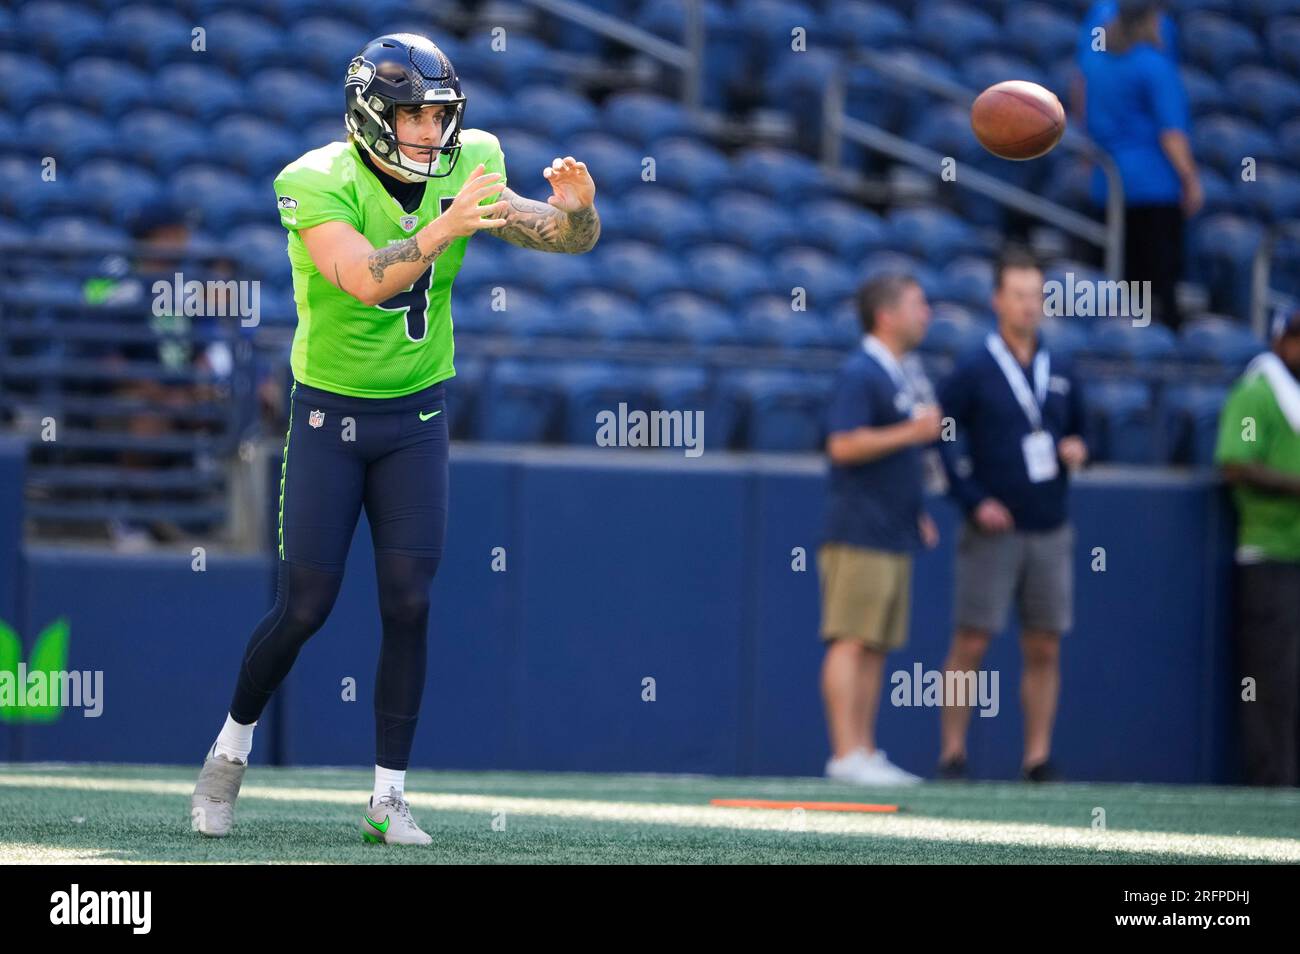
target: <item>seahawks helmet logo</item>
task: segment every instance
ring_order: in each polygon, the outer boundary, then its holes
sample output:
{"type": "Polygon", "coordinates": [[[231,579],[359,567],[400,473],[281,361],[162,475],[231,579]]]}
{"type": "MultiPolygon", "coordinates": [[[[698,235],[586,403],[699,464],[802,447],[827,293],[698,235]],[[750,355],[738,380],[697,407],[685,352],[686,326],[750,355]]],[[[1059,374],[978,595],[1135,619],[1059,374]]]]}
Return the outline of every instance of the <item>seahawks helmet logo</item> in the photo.
{"type": "Polygon", "coordinates": [[[375,74],[375,66],[363,57],[358,56],[350,62],[345,79],[345,87],[354,85],[360,87],[364,90],[369,85],[375,74]]]}

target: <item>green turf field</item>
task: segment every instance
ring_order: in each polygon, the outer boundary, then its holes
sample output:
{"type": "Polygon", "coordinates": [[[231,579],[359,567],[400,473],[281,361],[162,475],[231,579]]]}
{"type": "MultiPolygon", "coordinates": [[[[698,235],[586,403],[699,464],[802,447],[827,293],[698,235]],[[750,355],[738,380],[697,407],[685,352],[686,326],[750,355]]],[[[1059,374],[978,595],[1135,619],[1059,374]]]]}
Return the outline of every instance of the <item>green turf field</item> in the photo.
{"type": "Polygon", "coordinates": [[[188,801],[197,771],[196,767],[0,763],[0,863],[47,862],[582,863],[1143,863],[1300,861],[1300,792],[1225,788],[1119,785],[928,784],[910,789],[864,789],[812,779],[724,778],[689,776],[434,772],[412,771],[406,791],[416,819],[435,839],[432,847],[414,848],[363,844],[357,825],[371,785],[370,769],[250,768],[230,838],[207,840],[189,830],[188,801]],[[713,797],[897,803],[897,815],[712,807],[713,797]],[[1097,808],[1105,810],[1105,830],[1093,826],[1097,808]]]}

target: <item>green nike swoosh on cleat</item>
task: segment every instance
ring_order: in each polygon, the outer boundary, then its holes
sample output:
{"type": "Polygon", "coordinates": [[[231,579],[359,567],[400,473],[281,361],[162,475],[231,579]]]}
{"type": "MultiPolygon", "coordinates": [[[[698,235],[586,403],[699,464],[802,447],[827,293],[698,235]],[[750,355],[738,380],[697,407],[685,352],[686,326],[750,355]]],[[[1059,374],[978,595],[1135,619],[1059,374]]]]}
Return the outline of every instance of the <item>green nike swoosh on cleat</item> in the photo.
{"type": "Polygon", "coordinates": [[[387,830],[390,824],[390,817],[386,816],[382,825],[376,824],[369,816],[365,816],[366,822],[373,828],[382,833],[386,833],[387,830]]]}
{"type": "Polygon", "coordinates": [[[421,421],[426,421],[437,415],[441,413],[441,410],[437,410],[426,414],[422,412],[418,415],[421,421]]]}

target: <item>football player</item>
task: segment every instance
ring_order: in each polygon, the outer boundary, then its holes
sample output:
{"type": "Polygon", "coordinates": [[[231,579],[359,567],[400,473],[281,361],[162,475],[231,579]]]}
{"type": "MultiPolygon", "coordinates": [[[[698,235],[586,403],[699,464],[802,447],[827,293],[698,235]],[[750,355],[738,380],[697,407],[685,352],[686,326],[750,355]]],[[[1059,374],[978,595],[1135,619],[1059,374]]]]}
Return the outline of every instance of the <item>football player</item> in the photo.
{"type": "Polygon", "coordinates": [[[376,753],[374,790],[359,826],[367,841],[428,845],[432,839],[413,821],[403,787],[425,681],[429,589],[442,553],[447,512],[448,432],[443,383],[454,374],[450,291],[471,237],[481,231],[518,246],[547,252],[582,253],[594,247],[600,233],[592,176],[573,156],[557,158],[542,173],[553,191],[546,202],[521,197],[507,187],[503,153],[493,134],[463,126],[466,100],[450,60],[424,35],[396,34],[377,37],[350,62],[344,82],[347,139],[310,151],[284,169],[274,181],[281,221],[287,231],[298,320],[290,356],[294,381],[281,472],[278,524],[278,579],[275,603],[248,640],[226,722],[209,750],[192,797],[193,828],[208,836],[227,835],[258,720],[307,639],[326,621],[339,590],[347,552],[361,506],[367,513],[376,560],[383,639],[375,687],[376,753]]]}

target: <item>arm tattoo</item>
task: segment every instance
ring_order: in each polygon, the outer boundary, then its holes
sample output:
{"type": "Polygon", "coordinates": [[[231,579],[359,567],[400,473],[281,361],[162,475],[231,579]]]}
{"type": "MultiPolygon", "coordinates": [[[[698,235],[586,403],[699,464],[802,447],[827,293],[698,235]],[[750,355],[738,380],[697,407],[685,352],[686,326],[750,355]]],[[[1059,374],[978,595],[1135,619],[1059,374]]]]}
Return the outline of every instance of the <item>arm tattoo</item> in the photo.
{"type": "Polygon", "coordinates": [[[368,256],[367,263],[372,277],[376,283],[382,283],[388,265],[401,262],[420,262],[431,264],[449,245],[448,241],[441,242],[426,255],[421,255],[416,236],[412,237],[376,250],[368,256]]]}
{"type": "Polygon", "coordinates": [[[490,231],[508,243],[525,248],[543,251],[575,254],[588,251],[595,245],[600,233],[600,222],[594,206],[585,207],[569,214],[547,203],[522,197],[508,188],[502,191],[502,197],[509,203],[506,213],[507,225],[490,231]]]}

